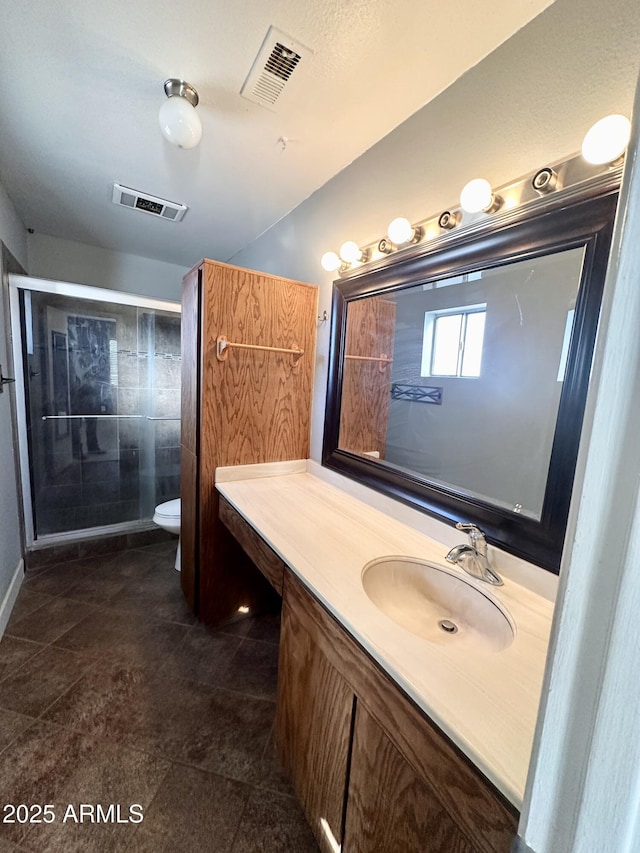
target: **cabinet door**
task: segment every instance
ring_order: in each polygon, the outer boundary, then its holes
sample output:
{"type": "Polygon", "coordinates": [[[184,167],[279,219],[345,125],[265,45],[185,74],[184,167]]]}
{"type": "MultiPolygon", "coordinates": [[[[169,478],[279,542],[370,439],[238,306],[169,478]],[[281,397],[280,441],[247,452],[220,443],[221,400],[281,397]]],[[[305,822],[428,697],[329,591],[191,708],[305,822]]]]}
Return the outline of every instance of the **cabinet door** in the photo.
{"type": "Polygon", "coordinates": [[[280,757],[323,853],[336,853],[326,834],[328,829],[339,845],[342,840],[351,725],[354,697],[347,683],[330,664],[318,645],[285,602],[283,608],[280,647],[276,741],[280,757]]]}
{"type": "Polygon", "coordinates": [[[343,849],[344,853],[474,853],[478,849],[469,843],[448,814],[441,806],[427,782],[417,774],[370,715],[362,703],[357,703],[343,849]]]}

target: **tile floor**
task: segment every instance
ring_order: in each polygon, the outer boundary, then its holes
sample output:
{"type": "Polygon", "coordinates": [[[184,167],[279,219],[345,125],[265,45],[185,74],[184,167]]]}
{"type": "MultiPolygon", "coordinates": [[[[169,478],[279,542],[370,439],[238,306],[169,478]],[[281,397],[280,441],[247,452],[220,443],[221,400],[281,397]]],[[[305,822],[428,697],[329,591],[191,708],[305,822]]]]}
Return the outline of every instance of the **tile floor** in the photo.
{"type": "Polygon", "coordinates": [[[175,544],[164,543],[109,555],[69,561],[28,573],[0,646],[0,804],[53,804],[54,823],[0,823],[0,853],[205,853],[305,853],[319,850],[278,764],[273,745],[279,614],[253,617],[213,632],[196,623],[184,604],[173,564],[175,544]],[[88,822],[61,821],[70,803],[78,813],[80,804],[120,805],[120,820],[128,818],[130,804],[141,804],[145,818],[140,823],[88,822]]]}

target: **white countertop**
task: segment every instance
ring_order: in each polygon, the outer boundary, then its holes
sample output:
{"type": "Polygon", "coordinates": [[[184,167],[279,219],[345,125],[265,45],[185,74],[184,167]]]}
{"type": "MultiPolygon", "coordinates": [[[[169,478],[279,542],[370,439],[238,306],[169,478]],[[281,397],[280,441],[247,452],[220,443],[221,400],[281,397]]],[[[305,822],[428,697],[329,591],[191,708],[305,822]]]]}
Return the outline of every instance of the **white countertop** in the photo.
{"type": "Polygon", "coordinates": [[[306,471],[305,462],[217,469],[217,489],[235,508],[385,670],[517,808],[521,809],[540,695],[554,603],[512,581],[503,571],[504,587],[494,587],[476,580],[444,561],[450,546],[443,545],[306,471]],[[445,566],[479,588],[508,612],[515,626],[515,638],[509,648],[496,652],[433,644],[400,627],[373,604],[364,591],[360,577],[365,563],[386,555],[401,555],[421,558],[445,566]]]}

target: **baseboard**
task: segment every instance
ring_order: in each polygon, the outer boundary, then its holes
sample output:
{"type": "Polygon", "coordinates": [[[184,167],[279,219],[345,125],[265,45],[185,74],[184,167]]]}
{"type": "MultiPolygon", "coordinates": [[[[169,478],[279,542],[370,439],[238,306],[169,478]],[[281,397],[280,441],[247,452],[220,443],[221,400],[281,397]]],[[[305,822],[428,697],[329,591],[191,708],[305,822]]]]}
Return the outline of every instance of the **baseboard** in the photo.
{"type": "Polygon", "coordinates": [[[5,595],[0,604],[0,639],[2,638],[8,622],[22,583],[24,578],[24,560],[20,559],[5,595]]]}

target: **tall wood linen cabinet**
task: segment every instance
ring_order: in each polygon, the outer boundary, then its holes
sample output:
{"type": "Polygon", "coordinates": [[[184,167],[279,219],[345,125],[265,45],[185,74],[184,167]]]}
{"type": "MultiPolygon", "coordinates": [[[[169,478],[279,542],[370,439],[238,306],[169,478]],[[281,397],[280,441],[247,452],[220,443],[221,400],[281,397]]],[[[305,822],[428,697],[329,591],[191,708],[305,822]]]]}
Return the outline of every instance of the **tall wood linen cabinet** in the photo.
{"type": "Polygon", "coordinates": [[[308,458],[312,385],[315,354],[318,291],[315,286],[204,259],[183,278],[182,298],[181,571],[182,588],[188,604],[201,621],[215,625],[233,616],[241,606],[255,607],[268,592],[266,582],[218,519],[218,498],[213,481],[216,467],[308,458]]]}

